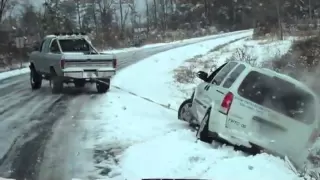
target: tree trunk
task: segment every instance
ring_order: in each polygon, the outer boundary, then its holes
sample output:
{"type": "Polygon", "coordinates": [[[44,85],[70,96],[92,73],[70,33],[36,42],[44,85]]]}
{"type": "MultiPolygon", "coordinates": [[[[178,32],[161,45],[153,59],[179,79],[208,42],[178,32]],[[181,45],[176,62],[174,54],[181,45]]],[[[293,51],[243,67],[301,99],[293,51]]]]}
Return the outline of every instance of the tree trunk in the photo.
{"type": "Polygon", "coordinates": [[[121,39],[122,38],[124,33],[124,29],[123,24],[124,24],[123,21],[123,13],[122,0],[119,0],[120,12],[120,32],[121,30],[120,35],[121,39]]]}
{"type": "Polygon", "coordinates": [[[157,28],[158,24],[158,23],[157,20],[158,22],[157,17],[157,6],[156,2],[157,4],[156,0],[153,0],[154,8],[154,27],[157,28]]]}
{"type": "Polygon", "coordinates": [[[280,33],[280,40],[283,40],[283,33],[282,24],[280,12],[280,4],[279,0],[277,0],[276,3],[277,16],[278,22],[278,26],[280,33]]]}
{"type": "Polygon", "coordinates": [[[76,4],[77,8],[77,14],[78,22],[79,30],[82,31],[81,17],[80,10],[80,2],[81,1],[77,0],[76,4]]]}
{"type": "Polygon", "coordinates": [[[149,35],[150,27],[150,22],[149,11],[149,7],[148,0],[145,0],[146,7],[146,11],[147,23],[147,32],[149,35]]]}

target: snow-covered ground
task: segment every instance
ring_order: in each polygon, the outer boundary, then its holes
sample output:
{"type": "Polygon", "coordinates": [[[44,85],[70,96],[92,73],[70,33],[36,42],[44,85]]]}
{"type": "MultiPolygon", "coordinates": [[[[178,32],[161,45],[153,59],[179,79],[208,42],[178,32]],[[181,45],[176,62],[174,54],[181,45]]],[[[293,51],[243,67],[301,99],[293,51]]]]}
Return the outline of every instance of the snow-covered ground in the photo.
{"type": "MultiPolygon", "coordinates": [[[[196,141],[195,134],[184,122],[178,121],[176,110],[186,95],[177,88],[175,76],[176,69],[190,64],[190,59],[200,59],[204,61],[209,59],[218,64],[222,64],[232,53],[238,47],[242,47],[247,43],[252,45],[257,56],[262,56],[264,52],[271,52],[265,49],[267,44],[246,40],[235,42],[229,45],[225,44],[241,37],[251,36],[249,32],[245,35],[236,35],[214,40],[210,40],[160,53],[137,63],[119,72],[112,81],[113,86],[107,94],[103,96],[88,110],[87,119],[82,122],[85,135],[85,140],[81,143],[84,149],[92,151],[96,161],[91,164],[87,162],[85,169],[90,171],[89,176],[94,179],[137,180],[143,178],[203,178],[219,180],[233,179],[242,180],[254,180],[259,179],[272,180],[276,179],[287,180],[299,179],[289,168],[287,164],[279,158],[264,154],[249,156],[232,148],[215,143],[211,145],[196,141]]],[[[284,49],[280,52],[285,52],[290,45],[289,41],[287,45],[276,46],[275,44],[269,47],[284,49]]],[[[180,87],[189,88],[192,83],[178,83],[180,87]]]]}
{"type": "MultiPolygon", "coordinates": [[[[171,82],[168,88],[173,89],[178,89],[179,91],[174,93],[175,96],[186,98],[191,96],[192,91],[196,84],[200,82],[200,79],[196,78],[195,74],[191,75],[189,73],[194,73],[200,70],[204,70],[209,72],[213,70],[221,65],[227,60],[242,60],[250,63],[256,66],[261,66],[262,64],[266,64],[275,58],[281,57],[283,55],[288,52],[290,48],[293,41],[291,40],[280,41],[260,40],[252,40],[251,38],[247,38],[235,42],[230,44],[226,46],[220,46],[215,49],[204,56],[197,56],[193,58],[187,60],[182,63],[179,67],[174,70],[174,81],[171,82]]],[[[181,100],[180,98],[175,106],[178,106],[181,100]]]]}
{"type": "Polygon", "coordinates": [[[105,53],[117,53],[126,52],[135,51],[143,49],[153,48],[170,45],[186,44],[191,43],[197,42],[210,39],[216,37],[223,36],[227,34],[232,34],[240,32],[250,31],[252,30],[244,30],[242,31],[238,31],[226,33],[221,33],[213,35],[206,36],[194,38],[181,40],[177,41],[174,41],[166,43],[160,43],[150,44],[144,45],[140,47],[133,47],[120,49],[108,50],[102,51],[105,53]]]}

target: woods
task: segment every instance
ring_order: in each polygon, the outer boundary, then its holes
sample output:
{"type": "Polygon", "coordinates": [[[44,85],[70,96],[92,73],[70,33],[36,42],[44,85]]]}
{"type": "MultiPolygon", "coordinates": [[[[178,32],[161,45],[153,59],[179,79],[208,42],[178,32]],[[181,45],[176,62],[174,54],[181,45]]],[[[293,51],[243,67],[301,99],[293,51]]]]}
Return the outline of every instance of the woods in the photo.
{"type": "Polygon", "coordinates": [[[320,1],[316,0],[199,0],[44,0],[38,2],[34,1],[0,0],[0,29],[2,36],[0,39],[0,54],[5,55],[10,54],[14,54],[14,38],[23,36],[26,40],[27,46],[24,50],[26,55],[30,46],[44,36],[59,31],[79,31],[89,33],[90,37],[95,45],[101,48],[113,47],[114,48],[130,46],[136,37],[144,43],[151,43],[169,41],[217,33],[221,31],[232,31],[251,28],[255,28],[255,34],[258,36],[263,36],[269,33],[275,34],[278,38],[282,38],[284,34],[306,31],[317,30],[319,25],[320,11],[320,1]]]}

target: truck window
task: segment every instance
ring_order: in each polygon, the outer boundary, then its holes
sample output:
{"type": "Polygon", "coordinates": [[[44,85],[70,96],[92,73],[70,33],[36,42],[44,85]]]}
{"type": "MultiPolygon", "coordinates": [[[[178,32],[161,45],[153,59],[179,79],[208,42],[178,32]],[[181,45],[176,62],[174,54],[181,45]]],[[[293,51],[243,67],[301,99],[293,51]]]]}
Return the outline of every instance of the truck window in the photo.
{"type": "Polygon", "coordinates": [[[49,46],[51,42],[51,39],[45,39],[43,43],[41,48],[41,52],[48,52],[49,50],[49,46]]]}
{"type": "Polygon", "coordinates": [[[89,53],[91,52],[95,52],[89,43],[84,39],[60,39],[59,41],[61,48],[62,51],[65,52],[85,52],[89,53]]]}
{"type": "Polygon", "coordinates": [[[245,70],[245,65],[241,64],[237,66],[227,78],[223,85],[224,88],[230,88],[232,85],[243,71],[245,70]]]}
{"type": "Polygon", "coordinates": [[[60,53],[60,50],[58,45],[57,40],[53,40],[50,47],[50,52],[55,53],[60,53]]]}
{"type": "Polygon", "coordinates": [[[221,83],[230,72],[237,64],[237,62],[230,62],[222,68],[217,74],[214,78],[212,82],[212,84],[220,85],[221,83]]]}
{"type": "Polygon", "coordinates": [[[246,77],[239,87],[238,94],[244,98],[249,100],[255,103],[273,110],[286,116],[304,123],[309,124],[313,123],[315,119],[315,101],[313,95],[297,87],[293,84],[289,82],[279,78],[265,75],[256,71],[251,71],[246,77]]]}

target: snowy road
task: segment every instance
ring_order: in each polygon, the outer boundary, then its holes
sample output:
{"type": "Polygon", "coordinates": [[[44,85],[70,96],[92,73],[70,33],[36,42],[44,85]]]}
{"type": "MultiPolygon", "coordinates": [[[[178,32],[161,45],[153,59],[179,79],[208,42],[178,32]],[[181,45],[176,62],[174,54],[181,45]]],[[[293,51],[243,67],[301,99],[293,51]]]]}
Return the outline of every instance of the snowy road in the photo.
{"type": "MultiPolygon", "coordinates": [[[[7,79],[0,80],[0,163],[0,176],[21,179],[71,179],[78,165],[74,164],[77,158],[77,152],[76,154],[78,128],[74,128],[82,117],[83,112],[92,105],[103,95],[96,94],[96,89],[89,87],[83,91],[72,87],[66,88],[63,95],[52,95],[47,82],[43,83],[43,88],[37,91],[31,91],[29,83],[29,79],[28,75],[21,75],[7,79]]],[[[157,53],[167,50],[186,45],[191,43],[174,44],[128,52],[118,53],[119,69],[126,67],[140,60],[157,53]]],[[[218,36],[210,39],[218,38],[222,38],[218,36]]]]}

